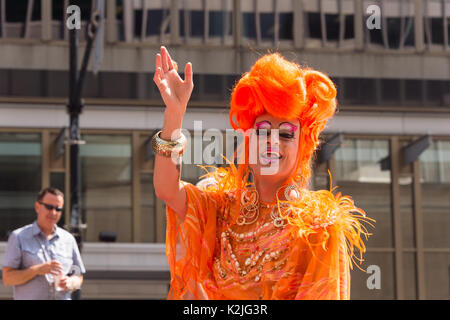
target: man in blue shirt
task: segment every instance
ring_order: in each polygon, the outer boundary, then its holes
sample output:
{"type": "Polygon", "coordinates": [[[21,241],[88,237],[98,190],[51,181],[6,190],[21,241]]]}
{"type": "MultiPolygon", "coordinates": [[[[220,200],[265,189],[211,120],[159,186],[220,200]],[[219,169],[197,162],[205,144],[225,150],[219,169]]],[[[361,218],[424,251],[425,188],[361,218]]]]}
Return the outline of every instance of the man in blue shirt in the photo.
{"type": "Polygon", "coordinates": [[[41,191],[35,203],[35,210],[38,216],[34,223],[15,230],[10,234],[3,263],[2,275],[5,286],[13,286],[15,300],[70,300],[72,291],[80,288],[83,281],[85,270],[75,238],[68,232],[58,227],[57,223],[61,217],[64,201],[64,194],[56,188],[48,188],[41,191]]]}

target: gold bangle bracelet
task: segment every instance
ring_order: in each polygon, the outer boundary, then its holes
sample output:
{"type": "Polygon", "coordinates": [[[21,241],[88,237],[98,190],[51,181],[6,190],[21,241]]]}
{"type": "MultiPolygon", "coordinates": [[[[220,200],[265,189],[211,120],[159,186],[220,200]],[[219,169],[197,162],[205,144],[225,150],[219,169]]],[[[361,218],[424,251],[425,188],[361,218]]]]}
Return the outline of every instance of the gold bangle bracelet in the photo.
{"type": "Polygon", "coordinates": [[[165,157],[171,158],[173,154],[174,155],[180,157],[184,152],[186,148],[187,144],[187,140],[184,134],[182,132],[180,138],[174,141],[168,141],[160,138],[160,131],[154,135],[152,139],[152,148],[155,153],[165,157]]]}

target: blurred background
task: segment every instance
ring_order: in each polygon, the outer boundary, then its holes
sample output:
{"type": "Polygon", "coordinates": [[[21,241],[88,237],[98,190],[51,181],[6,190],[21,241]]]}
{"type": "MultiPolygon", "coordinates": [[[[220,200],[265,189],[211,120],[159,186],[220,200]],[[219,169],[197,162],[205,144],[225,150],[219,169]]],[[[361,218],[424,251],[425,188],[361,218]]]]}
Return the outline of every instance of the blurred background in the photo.
{"type": "MultiPolygon", "coordinates": [[[[182,71],[188,60],[193,63],[195,87],[183,126],[190,131],[194,128],[194,120],[203,120],[203,129],[218,128],[224,132],[229,127],[227,106],[234,82],[264,53],[278,50],[287,58],[330,74],[338,89],[339,111],[322,135],[323,144],[314,162],[312,189],[329,188],[328,169],[339,192],[353,196],[356,205],[377,221],[374,234],[367,243],[368,248],[362,268],[377,264],[381,271],[381,288],[369,290],[366,282],[370,275],[355,267],[352,273],[352,299],[450,299],[450,0],[106,0],[103,60],[99,74],[88,73],[84,87],[85,107],[80,119],[82,139],[87,143],[80,145],[82,221],[88,225],[83,235],[83,257],[87,270],[82,292],[82,299],[165,299],[170,279],[165,252],[165,205],[155,197],[152,180],[154,159],[148,138],[161,127],[164,107],[153,81],[155,55],[161,45],[166,45],[182,71]],[[371,15],[367,10],[368,5],[378,5],[381,13],[381,29],[369,29],[366,23],[371,15]]],[[[87,25],[95,8],[96,0],[0,0],[0,257],[2,261],[9,232],[35,220],[33,204],[40,189],[52,185],[66,193],[65,212],[59,224],[63,227],[70,222],[70,183],[68,147],[58,139],[70,123],[66,108],[69,91],[69,32],[65,25],[67,6],[74,4],[81,8],[82,28],[79,34],[81,60],[86,42],[87,25]]],[[[182,178],[195,184],[203,171],[194,165],[183,165],[182,178]]],[[[0,299],[11,299],[13,290],[0,284],[0,299]]],[[[209,143],[197,135],[194,140],[205,145],[209,143]]]]}

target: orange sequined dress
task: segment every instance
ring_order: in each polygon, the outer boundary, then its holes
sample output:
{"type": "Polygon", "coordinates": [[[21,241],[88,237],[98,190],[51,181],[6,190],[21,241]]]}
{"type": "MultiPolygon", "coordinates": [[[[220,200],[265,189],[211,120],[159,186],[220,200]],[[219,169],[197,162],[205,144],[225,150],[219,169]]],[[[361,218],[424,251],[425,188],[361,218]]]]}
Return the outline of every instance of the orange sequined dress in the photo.
{"type": "Polygon", "coordinates": [[[350,197],[342,197],[339,192],[336,196],[330,191],[324,190],[316,191],[302,190],[300,199],[295,203],[280,200],[277,204],[261,207],[258,220],[250,225],[238,225],[233,222],[231,211],[236,200],[225,192],[201,189],[183,181],[187,196],[187,211],[184,221],[180,221],[177,215],[171,208],[167,206],[167,237],[166,250],[171,272],[171,285],[168,299],[245,299],[249,300],[268,299],[350,299],[350,268],[354,259],[354,248],[358,248],[360,253],[365,251],[362,235],[368,235],[360,221],[366,220],[364,211],[355,207],[350,197]]]}

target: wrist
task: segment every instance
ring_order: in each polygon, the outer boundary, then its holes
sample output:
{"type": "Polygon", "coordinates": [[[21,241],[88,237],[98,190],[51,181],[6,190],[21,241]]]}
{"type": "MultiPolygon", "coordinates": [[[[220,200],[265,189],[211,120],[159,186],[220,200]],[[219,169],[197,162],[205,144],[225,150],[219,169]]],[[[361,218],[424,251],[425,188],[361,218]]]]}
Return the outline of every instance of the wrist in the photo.
{"type": "Polygon", "coordinates": [[[164,116],[164,122],[163,127],[161,131],[160,138],[169,141],[173,141],[179,139],[181,136],[181,130],[182,126],[183,116],[178,115],[174,115],[166,112],[164,116]]]}
{"type": "Polygon", "coordinates": [[[41,271],[44,265],[45,264],[41,264],[39,265],[34,265],[29,268],[31,272],[33,275],[34,276],[41,275],[44,273],[41,271]]]}

